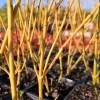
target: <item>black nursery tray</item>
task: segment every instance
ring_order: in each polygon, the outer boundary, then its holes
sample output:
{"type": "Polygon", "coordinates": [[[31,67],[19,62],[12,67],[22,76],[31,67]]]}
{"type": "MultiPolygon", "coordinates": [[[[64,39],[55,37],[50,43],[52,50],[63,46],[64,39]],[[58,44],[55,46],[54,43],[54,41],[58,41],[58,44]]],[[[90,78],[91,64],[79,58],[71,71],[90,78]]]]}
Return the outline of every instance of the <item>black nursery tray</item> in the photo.
{"type": "MultiPolygon", "coordinates": [[[[62,80],[58,81],[60,73],[59,62],[59,60],[57,60],[53,67],[47,75],[48,80],[49,84],[50,91],[48,94],[45,87],[45,85],[43,91],[44,100],[55,100],[56,97],[56,100],[100,100],[99,98],[100,96],[100,86],[98,86],[98,97],[95,93],[95,91],[91,83],[91,76],[88,72],[88,75],[85,70],[85,65],[84,67],[83,61],[80,61],[77,65],[75,69],[68,75],[64,74],[66,73],[67,65],[66,61],[67,59],[67,54],[68,56],[67,52],[65,56],[64,54],[62,61],[63,65],[63,73],[62,80]]],[[[25,64],[27,64],[28,72],[27,74],[23,71],[20,82],[20,85],[18,87],[20,98],[20,100],[38,100],[38,85],[36,76],[33,69],[33,64],[31,60],[30,60],[25,64]]],[[[0,100],[11,100],[10,87],[9,77],[6,75],[8,74],[0,73],[0,100]]],[[[73,58],[74,61],[76,61],[80,55],[80,53],[76,53],[74,57],[73,58]]],[[[57,50],[55,48],[55,53],[54,51],[50,59],[52,60],[57,50]]],[[[90,63],[91,65],[93,62],[93,60],[91,60],[90,63]]]]}

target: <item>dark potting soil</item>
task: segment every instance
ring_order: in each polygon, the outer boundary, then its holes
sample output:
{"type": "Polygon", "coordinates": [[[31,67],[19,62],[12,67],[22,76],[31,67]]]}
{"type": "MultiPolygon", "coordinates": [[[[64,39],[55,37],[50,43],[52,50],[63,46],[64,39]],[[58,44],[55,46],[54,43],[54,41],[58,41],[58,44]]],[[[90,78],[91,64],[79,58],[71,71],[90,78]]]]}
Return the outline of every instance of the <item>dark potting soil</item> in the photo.
{"type": "Polygon", "coordinates": [[[98,90],[98,94],[96,94],[96,92],[92,85],[88,82],[87,84],[79,85],[78,85],[73,89],[72,93],[68,96],[66,100],[100,100],[100,87],[98,90]]]}
{"type": "MultiPolygon", "coordinates": [[[[44,100],[95,100],[100,100],[98,95],[98,99],[96,95],[93,87],[91,83],[91,78],[90,74],[87,74],[86,70],[85,72],[85,67],[83,61],[80,61],[77,65],[74,70],[69,73],[69,75],[67,75],[65,74],[67,69],[67,57],[68,53],[64,54],[62,59],[63,65],[63,75],[61,80],[59,81],[58,81],[60,73],[59,62],[59,58],[56,62],[51,70],[47,75],[47,77],[49,85],[49,94],[47,91],[44,85],[43,92],[44,100]]],[[[31,60],[32,59],[29,59],[26,64],[27,65],[28,73],[25,72],[27,71],[23,71],[21,76],[20,85],[18,87],[20,98],[20,100],[38,100],[38,88],[37,79],[32,66],[33,64],[31,60]]],[[[0,73],[0,100],[11,100],[10,89],[9,79],[7,75],[3,73],[0,73]]],[[[50,63],[54,57],[54,56],[58,50],[56,47],[53,52],[50,59],[50,63]]],[[[80,55],[80,53],[78,52],[74,55],[73,60],[76,61],[80,55]]],[[[49,47],[47,50],[44,58],[46,58],[48,53],[50,49],[49,47]]],[[[98,87],[98,94],[99,96],[100,94],[100,87],[98,87]]],[[[93,61],[94,60],[90,60],[89,64],[92,65],[93,61]]],[[[64,52],[66,52],[65,50],[64,52]]]]}

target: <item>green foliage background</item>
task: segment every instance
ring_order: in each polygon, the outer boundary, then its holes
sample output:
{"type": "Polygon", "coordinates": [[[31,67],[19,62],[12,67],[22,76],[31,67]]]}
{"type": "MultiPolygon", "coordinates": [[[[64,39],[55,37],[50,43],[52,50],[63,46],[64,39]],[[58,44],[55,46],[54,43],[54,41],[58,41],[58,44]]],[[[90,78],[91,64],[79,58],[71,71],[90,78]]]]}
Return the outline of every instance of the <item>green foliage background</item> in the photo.
{"type": "Polygon", "coordinates": [[[0,10],[0,15],[2,18],[5,25],[7,25],[7,19],[8,21],[7,16],[7,5],[6,4],[2,6],[0,10]]]}

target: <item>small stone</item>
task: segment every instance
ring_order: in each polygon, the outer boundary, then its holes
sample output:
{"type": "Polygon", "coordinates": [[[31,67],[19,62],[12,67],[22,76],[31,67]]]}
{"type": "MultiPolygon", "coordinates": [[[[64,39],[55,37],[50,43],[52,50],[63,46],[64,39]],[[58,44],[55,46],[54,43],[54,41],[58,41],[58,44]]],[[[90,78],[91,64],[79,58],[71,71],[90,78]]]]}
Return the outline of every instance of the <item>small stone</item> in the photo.
{"type": "Polygon", "coordinates": [[[58,90],[57,89],[53,91],[55,92],[52,93],[52,97],[54,98],[58,97],[59,93],[58,95],[58,90]]]}
{"type": "Polygon", "coordinates": [[[45,91],[45,96],[49,97],[48,96],[50,95],[46,92],[45,91]]]}

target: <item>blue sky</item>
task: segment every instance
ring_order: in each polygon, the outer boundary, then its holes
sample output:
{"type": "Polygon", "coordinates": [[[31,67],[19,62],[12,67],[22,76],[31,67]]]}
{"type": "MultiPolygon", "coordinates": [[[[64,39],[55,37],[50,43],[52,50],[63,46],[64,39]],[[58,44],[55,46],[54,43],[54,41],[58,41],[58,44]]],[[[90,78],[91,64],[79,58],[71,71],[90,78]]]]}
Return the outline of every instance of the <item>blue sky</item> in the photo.
{"type": "MultiPolygon", "coordinates": [[[[81,4],[82,8],[85,8],[90,9],[94,7],[95,5],[99,0],[81,0],[81,4]]],[[[0,7],[6,3],[7,3],[7,0],[0,0],[0,7]]],[[[63,4],[66,4],[67,0],[63,0],[63,4]]],[[[47,0],[42,1],[45,2],[47,0]]],[[[13,0],[14,2],[16,1],[14,0],[13,0]]],[[[22,1],[23,1],[24,0],[22,0],[22,1]]],[[[36,1],[37,1],[38,0],[36,0],[36,1]]]]}
{"type": "MultiPolygon", "coordinates": [[[[7,3],[7,0],[0,0],[0,8],[5,4],[7,3]]],[[[13,0],[14,3],[16,0],[13,0]]]]}

